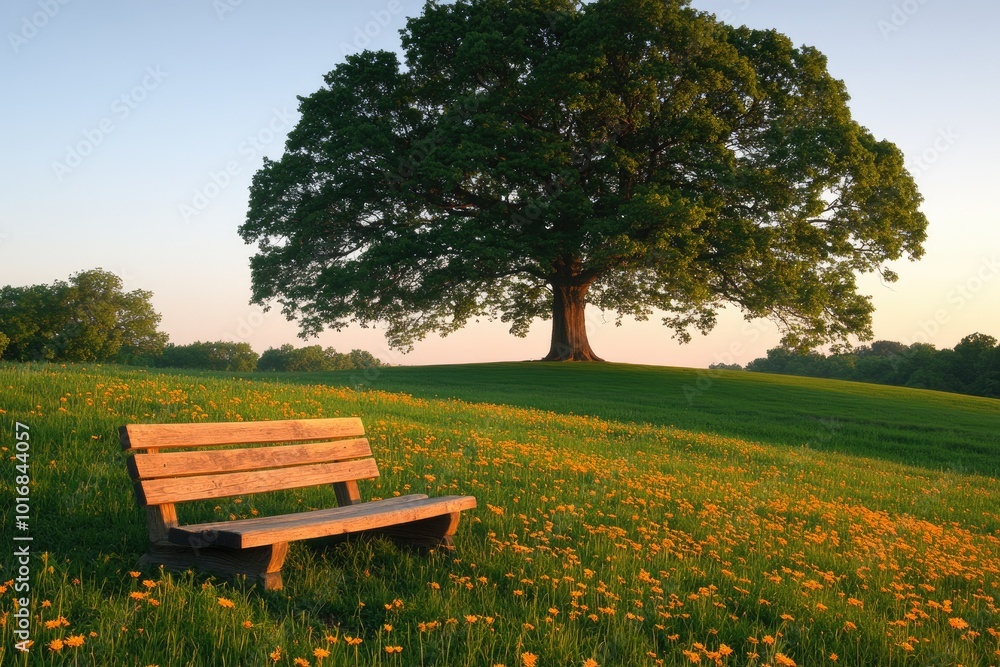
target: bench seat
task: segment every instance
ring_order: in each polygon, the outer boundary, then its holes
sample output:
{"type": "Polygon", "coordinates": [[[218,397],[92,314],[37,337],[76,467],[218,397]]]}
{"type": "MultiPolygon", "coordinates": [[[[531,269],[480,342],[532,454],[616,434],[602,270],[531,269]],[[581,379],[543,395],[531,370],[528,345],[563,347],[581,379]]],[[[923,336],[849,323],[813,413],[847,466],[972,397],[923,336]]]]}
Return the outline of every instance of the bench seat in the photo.
{"type": "Polygon", "coordinates": [[[146,510],[150,547],[139,563],[179,570],[197,568],[225,576],[256,576],[269,591],[282,588],[281,569],[291,541],[373,532],[406,544],[451,549],[462,511],[477,507],[473,496],[430,497],[414,494],[363,503],[357,482],[380,475],[360,418],[330,418],[253,422],[125,425],[118,430],[123,449],[132,454],[126,461],[138,504],[146,510]],[[178,517],[177,504],[301,488],[313,486],[330,488],[330,508],[246,519],[183,524],[178,517]]]}
{"type": "MultiPolygon", "coordinates": [[[[474,508],[476,504],[475,498],[467,496],[447,496],[430,498],[422,494],[413,494],[376,501],[371,501],[355,505],[273,516],[187,525],[169,528],[168,541],[176,546],[207,545],[238,549],[380,529],[419,521],[474,508]]],[[[420,537],[415,529],[413,537],[420,537]]]]}

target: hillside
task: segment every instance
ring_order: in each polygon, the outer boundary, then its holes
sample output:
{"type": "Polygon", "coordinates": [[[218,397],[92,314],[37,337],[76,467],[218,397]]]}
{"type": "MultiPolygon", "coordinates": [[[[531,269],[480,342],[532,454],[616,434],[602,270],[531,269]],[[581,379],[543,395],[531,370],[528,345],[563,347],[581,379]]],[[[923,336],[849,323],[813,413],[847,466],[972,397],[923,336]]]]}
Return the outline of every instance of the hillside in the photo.
{"type": "MultiPolygon", "coordinates": [[[[948,443],[934,451],[935,436],[921,440],[931,462],[988,445],[986,433],[997,430],[996,403],[955,397],[767,377],[719,377],[685,412],[684,385],[697,379],[696,372],[616,366],[493,365],[467,368],[393,369],[373,379],[407,388],[409,393],[355,390],[292,378],[169,373],[109,367],[0,364],[0,427],[8,453],[14,449],[15,422],[30,433],[31,512],[27,530],[13,524],[15,460],[5,469],[0,488],[8,510],[0,515],[0,542],[11,545],[15,534],[31,533],[30,602],[33,649],[29,660],[14,653],[16,565],[9,549],[0,566],[0,664],[120,666],[149,665],[429,666],[584,667],[640,666],[947,665],[986,667],[1000,663],[1000,487],[995,477],[851,455],[846,438],[804,447],[793,439],[818,418],[846,423],[834,433],[867,433],[867,443],[950,425],[948,443]],[[144,512],[136,506],[115,430],[123,423],[251,420],[362,415],[382,476],[361,485],[364,499],[411,492],[476,495],[480,507],[461,520],[455,558],[406,550],[382,539],[293,544],[284,571],[285,591],[273,592],[200,574],[137,570],[136,562],[147,546],[144,512]],[[416,396],[477,391],[505,403],[549,402],[557,411],[416,396]],[[783,431],[788,443],[719,434],[744,423],[783,431]],[[680,427],[681,419],[702,420],[707,428],[680,427]]],[[[333,504],[332,489],[318,488],[181,507],[184,522],[265,515],[333,504]]]]}
{"type": "Polygon", "coordinates": [[[425,398],[449,398],[543,409],[565,414],[591,415],[611,420],[653,424],[825,451],[835,451],[890,460],[942,470],[1000,475],[1000,400],[852,382],[738,372],[614,364],[502,363],[488,364],[380,368],[367,371],[279,376],[284,380],[399,391],[425,398]]]}

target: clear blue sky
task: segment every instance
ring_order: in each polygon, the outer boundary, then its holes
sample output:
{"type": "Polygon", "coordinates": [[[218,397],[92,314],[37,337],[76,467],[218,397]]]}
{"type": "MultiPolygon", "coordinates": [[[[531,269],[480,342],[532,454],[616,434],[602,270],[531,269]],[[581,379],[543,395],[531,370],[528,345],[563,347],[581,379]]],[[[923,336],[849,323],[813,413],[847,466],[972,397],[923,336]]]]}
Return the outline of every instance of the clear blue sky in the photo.
{"type": "MultiPolygon", "coordinates": [[[[249,183],[263,156],[280,157],[285,135],[297,120],[297,95],[310,95],[346,52],[366,47],[399,50],[399,30],[423,5],[412,0],[342,2],[237,0],[173,2],[54,0],[8,0],[0,10],[3,101],[0,236],[0,284],[47,283],[98,266],[124,277],[127,289],[151,289],[164,329],[175,343],[221,339],[246,340],[258,351],[286,342],[300,343],[295,324],[251,306],[248,260],[253,251],[236,234],[245,216],[249,183]]],[[[1000,337],[1000,229],[995,183],[1000,142],[995,119],[1000,103],[1000,46],[995,36],[1000,4],[973,0],[695,0],[694,5],[737,24],[777,28],[797,43],[815,46],[828,56],[831,73],[846,82],[855,117],[878,137],[894,141],[911,161],[931,224],[924,260],[899,263],[900,282],[887,286],[869,278],[861,283],[877,304],[876,337],[949,347],[974,330],[1000,337]]],[[[735,311],[724,316],[714,333],[682,347],[655,321],[617,327],[591,312],[589,331],[595,351],[610,360],[702,367],[716,361],[747,362],[778,342],[775,327],[765,322],[747,327],[735,311]]],[[[550,324],[539,321],[525,340],[509,336],[502,324],[482,322],[444,339],[432,336],[405,357],[388,350],[379,331],[357,329],[322,335],[316,342],[345,350],[360,346],[393,363],[436,363],[537,358],[546,352],[550,324]]]]}

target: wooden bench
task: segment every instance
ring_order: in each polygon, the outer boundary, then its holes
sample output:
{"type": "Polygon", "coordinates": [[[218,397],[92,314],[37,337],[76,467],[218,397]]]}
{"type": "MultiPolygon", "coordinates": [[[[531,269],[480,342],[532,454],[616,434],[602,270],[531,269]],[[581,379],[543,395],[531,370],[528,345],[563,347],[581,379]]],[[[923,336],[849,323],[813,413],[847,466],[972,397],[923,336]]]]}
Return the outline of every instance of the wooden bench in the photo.
{"type": "Polygon", "coordinates": [[[282,588],[280,571],[291,541],[373,531],[413,545],[451,547],[461,511],[477,506],[474,496],[428,497],[420,493],[362,503],[356,481],[380,475],[359,418],[278,421],[152,425],[130,424],[118,429],[123,450],[137,453],[126,461],[139,505],[147,509],[150,549],[139,563],[181,570],[196,568],[227,576],[242,574],[261,579],[266,590],[282,588]],[[186,525],[179,524],[176,503],[322,485],[332,484],[337,507],[273,516],[186,525]],[[230,445],[264,445],[246,448],[221,448],[230,445]]]}

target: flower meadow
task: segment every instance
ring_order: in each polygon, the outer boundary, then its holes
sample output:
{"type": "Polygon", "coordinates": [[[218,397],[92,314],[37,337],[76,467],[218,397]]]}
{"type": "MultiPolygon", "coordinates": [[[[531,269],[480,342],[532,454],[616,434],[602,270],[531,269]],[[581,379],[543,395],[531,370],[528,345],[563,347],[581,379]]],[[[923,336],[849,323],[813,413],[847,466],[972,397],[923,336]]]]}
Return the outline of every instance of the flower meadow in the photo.
{"type": "MultiPolygon", "coordinates": [[[[188,375],[109,367],[1,364],[0,443],[5,458],[0,568],[0,665],[178,666],[477,665],[504,667],[913,665],[1000,666],[1000,483],[992,477],[923,468],[799,446],[776,445],[640,422],[619,421],[492,404],[423,399],[404,394],[204,374],[188,375]],[[116,430],[125,423],[253,420],[354,416],[363,417],[382,476],[360,484],[364,500],[411,492],[476,495],[479,508],[463,514],[454,554],[413,551],[379,538],[293,543],[284,571],[285,590],[268,593],[246,581],[226,581],[198,572],[142,571],[135,565],[147,546],[144,512],[136,506],[116,430]],[[31,429],[31,650],[15,650],[18,607],[13,573],[14,426],[18,421],[31,429]]],[[[265,515],[334,505],[333,489],[315,488],[180,505],[181,522],[265,515]]]]}

